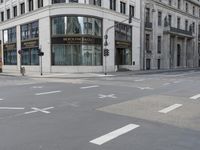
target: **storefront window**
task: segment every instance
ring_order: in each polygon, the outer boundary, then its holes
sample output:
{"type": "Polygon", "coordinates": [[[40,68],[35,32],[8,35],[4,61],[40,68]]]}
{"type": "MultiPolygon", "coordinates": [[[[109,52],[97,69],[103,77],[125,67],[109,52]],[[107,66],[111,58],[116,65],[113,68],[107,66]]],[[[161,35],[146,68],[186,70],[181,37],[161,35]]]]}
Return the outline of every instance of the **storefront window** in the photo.
{"type": "Polygon", "coordinates": [[[28,49],[23,49],[22,52],[23,53],[22,58],[22,65],[39,65],[39,58],[37,52],[38,52],[38,48],[26,48],[28,49]]]}
{"type": "Polygon", "coordinates": [[[58,65],[81,66],[98,66],[102,65],[102,23],[101,19],[94,18],[90,17],[76,16],[58,16],[60,17],[56,17],[52,18],[52,65],[58,65]]]}
{"type": "Polygon", "coordinates": [[[12,27],[14,28],[11,28],[3,30],[3,40],[4,46],[3,44],[4,49],[3,47],[4,55],[4,64],[7,65],[15,65],[17,64],[17,60],[16,45],[16,27],[12,27]]]}
{"type": "Polygon", "coordinates": [[[89,45],[63,45],[59,44],[57,45],[53,45],[52,50],[52,65],[63,65],[80,66],[94,66],[101,65],[102,60],[101,46],[89,45]]]}

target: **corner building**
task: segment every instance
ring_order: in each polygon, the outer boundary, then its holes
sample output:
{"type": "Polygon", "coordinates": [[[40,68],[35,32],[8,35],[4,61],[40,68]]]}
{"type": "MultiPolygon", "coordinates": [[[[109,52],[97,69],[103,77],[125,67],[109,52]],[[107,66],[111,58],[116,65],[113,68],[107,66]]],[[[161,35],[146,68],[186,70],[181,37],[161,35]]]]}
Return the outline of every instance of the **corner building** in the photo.
{"type": "Polygon", "coordinates": [[[3,70],[8,71],[18,71],[21,65],[25,67],[26,71],[35,72],[39,72],[42,63],[43,71],[46,72],[103,72],[105,67],[105,58],[103,55],[104,43],[104,39],[103,39],[106,29],[128,18],[129,12],[134,16],[131,25],[126,21],[117,25],[108,32],[108,43],[109,55],[106,59],[107,71],[116,71],[122,69],[136,70],[140,69],[140,5],[141,1],[135,0],[2,0],[0,4],[0,29],[3,64],[3,70]],[[38,53],[39,47],[43,53],[44,52],[41,63],[38,53]],[[17,54],[20,49],[21,51],[21,55],[17,54]]]}
{"type": "Polygon", "coordinates": [[[200,0],[143,0],[141,5],[142,13],[142,19],[141,29],[142,27],[141,36],[141,69],[147,70],[154,69],[166,69],[189,68],[195,68],[200,67],[200,0]]]}

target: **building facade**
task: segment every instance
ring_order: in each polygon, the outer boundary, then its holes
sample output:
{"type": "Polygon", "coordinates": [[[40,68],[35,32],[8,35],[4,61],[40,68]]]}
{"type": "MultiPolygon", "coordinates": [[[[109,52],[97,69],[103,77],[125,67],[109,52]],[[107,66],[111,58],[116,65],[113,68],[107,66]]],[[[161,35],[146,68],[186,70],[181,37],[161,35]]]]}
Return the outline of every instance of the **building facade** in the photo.
{"type": "Polygon", "coordinates": [[[200,0],[144,0],[141,5],[142,18],[141,31],[141,69],[147,70],[152,69],[165,69],[188,68],[195,68],[200,67],[200,0]]]}
{"type": "Polygon", "coordinates": [[[25,67],[26,71],[32,71],[39,72],[42,64],[43,72],[103,72],[106,65],[107,71],[115,71],[122,69],[136,70],[140,69],[140,7],[141,1],[135,0],[1,0],[0,7],[0,36],[2,43],[3,71],[15,71],[19,70],[21,65],[25,67]],[[112,26],[114,26],[108,33],[108,43],[109,55],[106,59],[106,62],[103,54],[105,33],[107,28],[112,26]],[[128,22],[128,18],[130,12],[134,16],[130,25],[128,22]],[[38,49],[45,53],[41,60],[38,55],[38,49]],[[118,22],[125,21],[122,23],[118,22]]]}

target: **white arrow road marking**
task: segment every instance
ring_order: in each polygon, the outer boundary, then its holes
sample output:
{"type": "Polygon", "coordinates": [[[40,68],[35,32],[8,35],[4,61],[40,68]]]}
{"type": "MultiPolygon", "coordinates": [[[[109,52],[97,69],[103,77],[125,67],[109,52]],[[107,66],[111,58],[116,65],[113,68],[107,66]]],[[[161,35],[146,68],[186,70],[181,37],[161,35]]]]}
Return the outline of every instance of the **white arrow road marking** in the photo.
{"type": "Polygon", "coordinates": [[[144,90],[153,90],[155,88],[147,87],[138,87],[139,89],[144,90]]]}
{"type": "Polygon", "coordinates": [[[33,113],[40,112],[44,113],[49,114],[50,112],[46,110],[53,109],[55,107],[49,107],[41,109],[33,107],[30,109],[33,109],[33,111],[26,112],[23,114],[29,114],[33,113]]]}
{"type": "Polygon", "coordinates": [[[120,136],[128,132],[130,132],[130,131],[139,127],[139,125],[134,124],[130,124],[121,128],[111,132],[107,134],[95,139],[89,142],[97,145],[101,145],[120,136]]]}
{"type": "Polygon", "coordinates": [[[101,99],[106,98],[118,98],[114,95],[116,94],[111,94],[107,95],[99,94],[99,98],[101,99]]]}
{"type": "Polygon", "coordinates": [[[26,108],[16,107],[0,107],[0,110],[22,110],[26,108]]]}
{"type": "Polygon", "coordinates": [[[37,95],[37,96],[50,94],[60,93],[62,91],[52,91],[48,92],[38,93],[34,94],[37,95]]]}
{"type": "Polygon", "coordinates": [[[183,105],[181,104],[175,104],[173,105],[172,105],[159,111],[160,113],[164,113],[165,114],[180,107],[183,105]]]}
{"type": "Polygon", "coordinates": [[[87,89],[100,87],[98,85],[94,85],[94,86],[81,87],[79,88],[82,89],[87,89]]]}
{"type": "Polygon", "coordinates": [[[198,95],[195,95],[189,98],[195,100],[199,98],[200,98],[200,94],[196,94],[198,95]]]}

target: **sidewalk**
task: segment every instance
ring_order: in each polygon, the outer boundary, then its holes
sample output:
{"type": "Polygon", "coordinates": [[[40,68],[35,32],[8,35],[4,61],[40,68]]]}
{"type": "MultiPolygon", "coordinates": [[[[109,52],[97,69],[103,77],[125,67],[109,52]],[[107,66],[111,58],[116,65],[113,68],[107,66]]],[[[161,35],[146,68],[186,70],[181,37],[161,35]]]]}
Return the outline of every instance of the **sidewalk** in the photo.
{"type": "MultiPolygon", "coordinates": [[[[39,72],[27,72],[24,77],[37,78],[76,78],[74,79],[81,78],[90,78],[107,77],[120,76],[135,75],[139,75],[156,74],[164,73],[179,72],[183,72],[196,71],[200,71],[200,68],[192,68],[190,69],[182,69],[164,70],[142,70],[132,71],[114,72],[109,72],[106,76],[103,72],[101,73],[45,73],[41,76],[39,72]]],[[[12,76],[17,77],[23,76],[18,72],[2,72],[4,73],[0,73],[0,76],[12,76]]]]}

